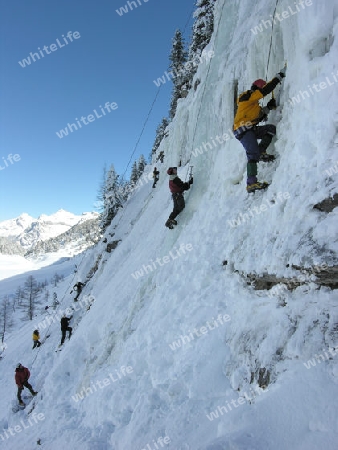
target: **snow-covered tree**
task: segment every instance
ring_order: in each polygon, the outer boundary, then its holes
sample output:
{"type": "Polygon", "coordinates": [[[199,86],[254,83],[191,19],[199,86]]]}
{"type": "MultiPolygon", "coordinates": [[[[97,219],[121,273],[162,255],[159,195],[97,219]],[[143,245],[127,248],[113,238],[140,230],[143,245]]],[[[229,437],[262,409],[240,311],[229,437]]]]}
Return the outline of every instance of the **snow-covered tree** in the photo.
{"type": "Polygon", "coordinates": [[[106,187],[107,174],[107,170],[106,163],[103,168],[102,174],[102,178],[100,183],[96,199],[95,206],[98,211],[102,214],[104,210],[105,191],[106,187]]]}
{"type": "Polygon", "coordinates": [[[138,177],[139,179],[142,175],[144,171],[146,165],[146,161],[144,156],[145,155],[141,154],[138,161],[137,165],[138,173],[138,177]]]}
{"type": "Polygon", "coordinates": [[[120,197],[123,202],[126,202],[130,194],[133,190],[133,186],[131,182],[127,180],[124,180],[122,179],[119,184],[119,193],[120,197]]]}
{"type": "Polygon", "coordinates": [[[133,184],[131,185],[136,185],[137,182],[139,177],[138,174],[138,169],[136,161],[134,161],[132,167],[131,171],[130,182],[133,184]]]}
{"type": "Polygon", "coordinates": [[[113,163],[107,173],[105,188],[104,191],[104,208],[101,221],[101,226],[105,230],[115,216],[119,208],[123,206],[122,201],[120,190],[119,176],[116,172],[113,163]]]}
{"type": "MultiPolygon", "coordinates": [[[[186,69],[186,77],[188,81],[189,89],[191,86],[191,82],[195,73],[196,73],[198,65],[203,60],[202,55],[203,50],[209,42],[213,32],[214,26],[214,12],[215,0],[196,0],[196,9],[193,16],[195,20],[193,26],[192,40],[189,47],[188,58],[188,62],[185,67],[186,69]]],[[[204,60],[207,61],[207,56],[204,60]]]]}
{"type": "Polygon", "coordinates": [[[172,42],[172,49],[169,57],[170,63],[170,68],[173,79],[174,86],[171,100],[170,109],[170,118],[174,117],[176,111],[177,103],[178,99],[182,97],[182,88],[187,81],[186,77],[185,64],[187,60],[187,52],[184,47],[185,46],[184,41],[182,34],[180,30],[176,30],[175,35],[172,42]]]}
{"type": "Polygon", "coordinates": [[[166,130],[169,124],[169,120],[167,118],[163,118],[161,123],[158,126],[156,130],[156,134],[155,139],[152,150],[152,155],[154,155],[159,147],[163,138],[167,136],[167,134],[166,130]]]}
{"type": "Polygon", "coordinates": [[[193,15],[195,19],[193,26],[193,32],[192,41],[189,48],[189,61],[192,61],[201,55],[202,51],[209,42],[214,28],[214,12],[215,0],[196,0],[196,9],[193,15]]]}

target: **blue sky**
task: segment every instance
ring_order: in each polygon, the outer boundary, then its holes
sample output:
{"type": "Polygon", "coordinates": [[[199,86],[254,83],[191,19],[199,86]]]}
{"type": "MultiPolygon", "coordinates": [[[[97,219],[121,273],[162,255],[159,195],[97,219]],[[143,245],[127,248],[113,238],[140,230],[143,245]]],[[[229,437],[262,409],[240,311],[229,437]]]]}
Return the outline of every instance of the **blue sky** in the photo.
{"type": "MultiPolygon", "coordinates": [[[[169,66],[169,56],[175,29],[185,30],[185,39],[189,44],[193,22],[192,14],[195,9],[195,0],[136,0],[132,2],[123,0],[79,1],[12,0],[2,3],[0,11],[1,44],[0,127],[0,184],[1,198],[0,221],[16,217],[24,212],[36,217],[43,213],[50,214],[61,208],[77,214],[93,210],[104,164],[114,163],[117,172],[123,175],[158,89],[153,81],[162,76],[169,66]],[[86,118],[77,129],[60,139],[56,133],[82,117],[86,118]],[[115,110],[100,109],[107,103],[116,103],[115,110]],[[120,15],[115,11],[122,7],[129,12],[120,15]],[[29,56],[31,64],[21,67],[29,56]],[[35,54],[33,62],[31,54],[38,53],[40,60],[35,54]],[[66,35],[71,32],[72,41],[66,35]]],[[[155,131],[162,118],[168,116],[172,84],[168,81],[160,90],[158,97],[135,154],[136,160],[142,152],[148,159],[155,137],[155,131]]]]}

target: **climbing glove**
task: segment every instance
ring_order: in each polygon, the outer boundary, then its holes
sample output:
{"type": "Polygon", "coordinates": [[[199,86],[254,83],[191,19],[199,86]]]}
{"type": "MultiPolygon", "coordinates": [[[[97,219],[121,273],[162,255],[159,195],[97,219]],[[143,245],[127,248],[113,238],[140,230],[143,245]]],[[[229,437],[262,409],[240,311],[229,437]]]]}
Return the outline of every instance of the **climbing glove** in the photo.
{"type": "Polygon", "coordinates": [[[281,77],[279,78],[284,78],[286,75],[286,66],[282,67],[284,68],[277,74],[281,77]]]}
{"type": "Polygon", "coordinates": [[[273,97],[267,104],[268,109],[271,110],[276,109],[277,106],[276,101],[273,97]]]}

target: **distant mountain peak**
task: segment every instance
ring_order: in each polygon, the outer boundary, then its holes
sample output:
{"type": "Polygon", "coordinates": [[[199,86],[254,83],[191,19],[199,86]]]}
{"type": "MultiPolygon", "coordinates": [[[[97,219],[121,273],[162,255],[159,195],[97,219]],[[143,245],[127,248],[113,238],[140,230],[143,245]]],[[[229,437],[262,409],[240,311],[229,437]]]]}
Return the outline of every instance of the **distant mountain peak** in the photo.
{"type": "Polygon", "coordinates": [[[14,243],[20,246],[24,252],[33,249],[39,243],[47,241],[65,233],[78,224],[83,223],[89,220],[94,220],[98,218],[99,214],[95,212],[87,212],[77,215],[63,209],[61,209],[51,215],[42,214],[36,219],[26,213],[22,213],[19,217],[1,222],[0,223],[0,237],[7,238],[14,243]]]}

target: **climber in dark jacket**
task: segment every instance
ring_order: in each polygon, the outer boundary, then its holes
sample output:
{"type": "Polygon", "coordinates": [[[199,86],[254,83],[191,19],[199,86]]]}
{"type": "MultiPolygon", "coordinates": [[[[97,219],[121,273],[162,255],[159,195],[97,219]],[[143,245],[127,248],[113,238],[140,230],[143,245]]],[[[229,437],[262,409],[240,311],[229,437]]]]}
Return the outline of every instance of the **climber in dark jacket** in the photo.
{"type": "Polygon", "coordinates": [[[156,166],[153,171],[153,177],[154,181],[153,182],[153,186],[151,187],[155,188],[156,186],[157,181],[158,183],[159,177],[159,173],[161,173],[157,170],[156,166]]]}
{"type": "Polygon", "coordinates": [[[60,322],[61,326],[61,330],[62,334],[60,346],[63,344],[66,336],[67,331],[68,331],[68,335],[69,339],[70,339],[72,332],[72,327],[69,327],[69,323],[73,316],[69,317],[71,318],[66,317],[66,315],[63,315],[60,322]]]}
{"type": "Polygon", "coordinates": [[[24,406],[25,404],[22,400],[21,398],[21,394],[25,386],[30,391],[33,396],[37,395],[37,392],[34,391],[30,383],[28,383],[28,380],[30,376],[30,372],[28,368],[25,367],[19,363],[16,367],[15,374],[15,381],[18,387],[17,396],[20,405],[24,406]]]}
{"type": "Polygon", "coordinates": [[[190,189],[190,186],[193,182],[193,177],[190,178],[189,182],[183,182],[177,175],[177,167],[171,167],[167,170],[167,174],[170,176],[169,181],[169,188],[172,195],[174,206],[173,210],[165,224],[165,226],[171,229],[176,225],[177,225],[177,221],[175,219],[185,207],[185,203],[184,199],[183,192],[190,189]]]}
{"type": "Polygon", "coordinates": [[[73,287],[73,289],[77,291],[77,294],[75,298],[74,297],[74,301],[77,301],[78,298],[81,293],[82,290],[85,285],[85,284],[79,281],[79,282],[76,283],[73,287]]]}

